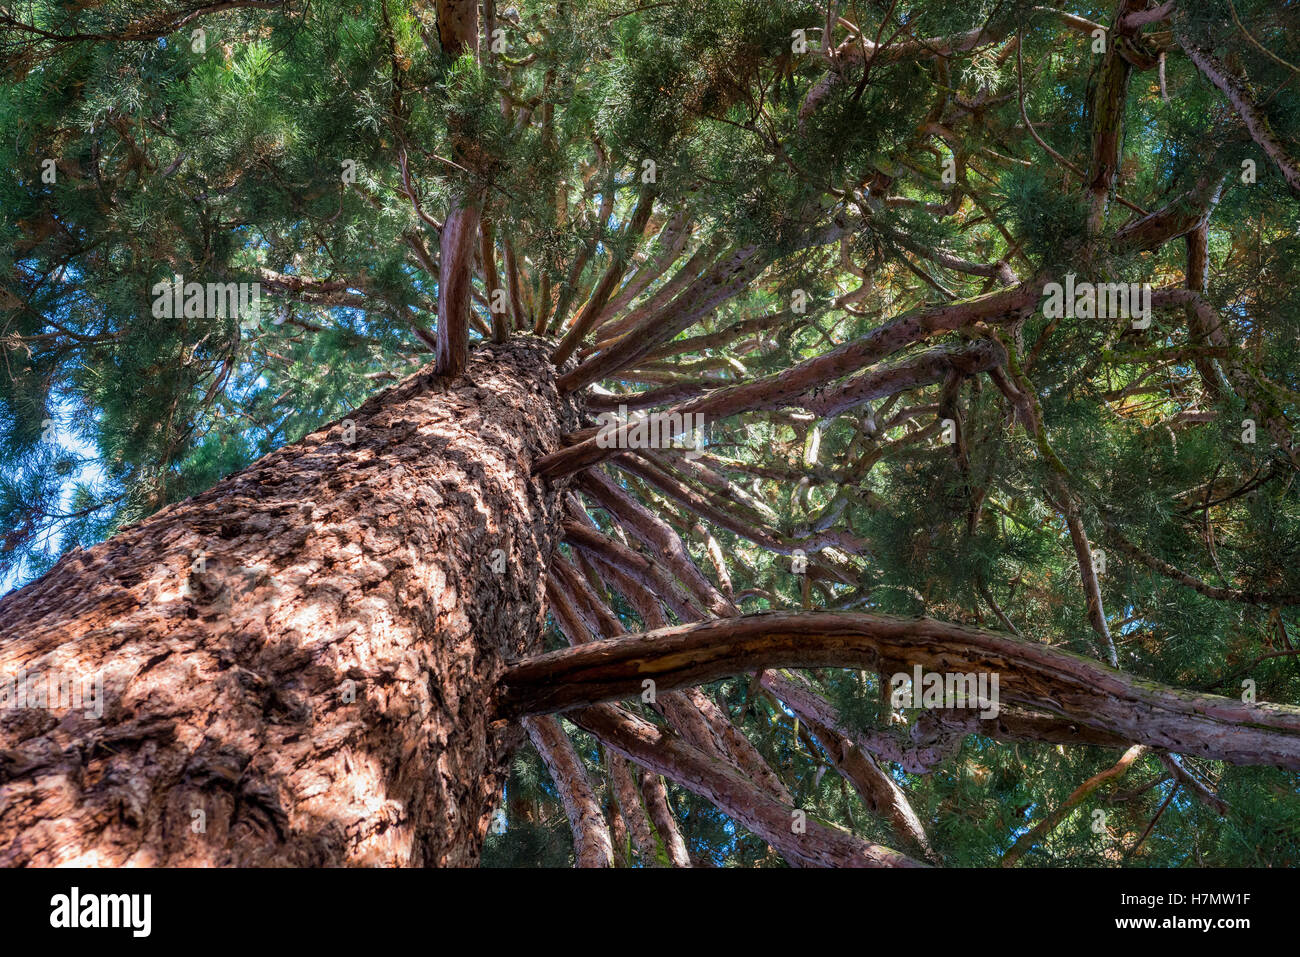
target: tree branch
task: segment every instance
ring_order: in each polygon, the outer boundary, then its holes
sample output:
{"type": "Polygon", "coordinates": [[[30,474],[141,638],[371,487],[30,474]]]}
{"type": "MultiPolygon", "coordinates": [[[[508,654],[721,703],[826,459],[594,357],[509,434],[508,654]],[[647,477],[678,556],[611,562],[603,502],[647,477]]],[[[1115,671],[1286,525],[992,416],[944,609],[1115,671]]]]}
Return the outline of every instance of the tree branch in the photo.
{"type": "Polygon", "coordinates": [[[1245,83],[1230,74],[1226,67],[1212,55],[1194,45],[1184,32],[1175,30],[1179,43],[1195,65],[1227,98],[1245,125],[1251,137],[1280,170],[1293,193],[1300,197],[1300,163],[1288,150],[1284,142],[1273,130],[1267,119],[1252,97],[1245,83]]]}
{"type": "Polygon", "coordinates": [[[613,866],[612,843],[608,827],[580,759],[556,718],[548,716],[533,716],[523,719],[523,724],[548,769],[557,788],[573,834],[576,865],[583,868],[607,868],[613,866]]]}
{"type": "Polygon", "coordinates": [[[1238,700],[1189,692],[1128,675],[1072,653],[1010,636],[926,618],[902,619],[862,613],[774,612],[679,626],[547,654],[514,663],[503,677],[497,705],[502,714],[547,713],[640,694],[644,679],[655,680],[657,689],[670,690],[771,667],[840,667],[905,670],[917,664],[934,671],[993,672],[999,676],[1001,701],[1065,716],[1078,724],[1155,747],[1240,764],[1269,764],[1300,769],[1300,708],[1238,700]]]}
{"type": "Polygon", "coordinates": [[[640,718],[612,705],[598,705],[573,713],[572,719],[615,751],[709,800],[712,804],[772,846],[795,866],[828,867],[913,867],[925,865],[885,846],[870,843],[809,816],[803,833],[796,830],[796,809],[764,792],[734,770],[640,718]]]}

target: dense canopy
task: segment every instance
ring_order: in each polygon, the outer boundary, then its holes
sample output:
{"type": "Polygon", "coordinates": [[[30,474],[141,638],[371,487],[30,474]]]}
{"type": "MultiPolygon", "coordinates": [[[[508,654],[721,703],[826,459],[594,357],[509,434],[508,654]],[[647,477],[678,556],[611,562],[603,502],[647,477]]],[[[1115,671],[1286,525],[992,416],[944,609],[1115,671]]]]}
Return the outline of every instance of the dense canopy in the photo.
{"type": "Polygon", "coordinates": [[[900,861],[962,866],[1300,865],[1300,711],[1250,718],[1257,703],[1300,704],[1300,234],[1300,13],[1274,0],[1044,4],[1006,0],[923,2],[310,0],[15,0],[0,8],[0,572],[9,588],[335,420],[433,360],[440,374],[461,374],[469,356],[509,340],[542,344],[587,418],[535,470],[537,482],[563,482],[563,537],[546,574],[549,706],[516,707],[532,740],[517,751],[483,855],[485,865],[737,866],[900,861]],[[728,666],[652,664],[600,695],[568,694],[584,644],[667,629],[656,641],[728,666]],[[997,672],[1002,712],[897,706],[890,678],[916,660],[935,672],[997,672]],[[637,413],[697,416],[693,440],[637,442],[637,413]],[[251,289],[260,309],[211,309],[211,283],[251,289]],[[809,612],[778,628],[762,612],[809,612]],[[189,308],[186,282],[208,291],[189,308]]]}

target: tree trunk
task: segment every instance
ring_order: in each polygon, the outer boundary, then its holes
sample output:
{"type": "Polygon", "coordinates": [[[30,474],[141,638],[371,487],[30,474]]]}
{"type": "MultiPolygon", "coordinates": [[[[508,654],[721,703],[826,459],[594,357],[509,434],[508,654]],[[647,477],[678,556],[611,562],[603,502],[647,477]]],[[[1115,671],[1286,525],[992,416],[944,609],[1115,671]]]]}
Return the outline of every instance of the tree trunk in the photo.
{"type": "Polygon", "coordinates": [[[173,505],[93,549],[69,553],[42,579],[0,601],[0,675],[103,674],[102,718],[78,710],[0,709],[0,865],[474,865],[517,733],[492,720],[490,693],[508,658],[540,650],[546,567],[559,530],[561,484],[529,479],[530,467],[577,423],[576,408],[559,394],[540,340],[520,340],[473,353],[465,375],[448,381],[423,371],[364,404],[355,414],[262,459],[195,498],[173,505]]]}

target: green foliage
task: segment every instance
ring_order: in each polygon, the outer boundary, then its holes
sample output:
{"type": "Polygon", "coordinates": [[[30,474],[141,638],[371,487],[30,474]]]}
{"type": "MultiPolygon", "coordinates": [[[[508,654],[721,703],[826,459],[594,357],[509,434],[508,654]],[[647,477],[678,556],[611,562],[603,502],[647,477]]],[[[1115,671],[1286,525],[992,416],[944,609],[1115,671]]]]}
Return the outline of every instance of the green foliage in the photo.
{"type": "MultiPolygon", "coordinates": [[[[671,312],[677,292],[726,252],[751,250],[766,271],[600,386],[623,395],[663,383],[722,388],[779,374],[924,306],[974,297],[997,287],[999,262],[1017,274],[1186,286],[1187,248],[1181,234],[1153,250],[1089,249],[1084,184],[1037,141],[1089,172],[1099,63],[1091,38],[1033,0],[839,5],[833,41],[883,44],[869,71],[821,55],[824,4],[754,0],[494,4],[506,51],[444,56],[429,4],[383,0],[204,13],[206,48],[197,50],[173,3],[22,3],[22,19],[44,32],[78,31],[68,43],[9,28],[0,40],[0,408],[0,579],[6,589],[36,578],[72,546],[88,546],[334,420],[423,365],[437,310],[438,231],[453,198],[470,197],[495,232],[499,286],[513,257],[524,326],[560,331],[614,263],[632,263],[628,310],[671,312]],[[178,275],[199,282],[261,282],[261,318],[154,316],[152,288],[178,275]],[[963,37],[982,26],[986,38],[940,55],[889,56],[890,45],[963,37]],[[645,237],[625,228],[643,198],[656,203],[645,237]],[[681,223],[694,230],[689,243],[669,249],[681,223]],[[812,52],[792,50],[801,29],[812,52]]],[[[1030,312],[1014,323],[969,324],[932,341],[959,348],[993,335],[1015,351],[1042,415],[1041,443],[987,374],[907,388],[820,421],[795,399],[711,424],[705,458],[714,484],[667,454],[654,461],[699,498],[685,502],[626,472],[610,474],[682,535],[696,564],[721,585],[710,556],[721,553],[739,609],[840,608],[932,617],[1005,630],[1091,656],[1098,650],[1053,476],[1064,472],[1090,536],[1109,561],[1100,586],[1123,669],[1156,681],[1237,696],[1249,677],[1262,701],[1300,702],[1300,605],[1216,599],[1207,588],[1300,594],[1300,506],[1295,469],[1258,409],[1293,431],[1300,397],[1300,254],[1295,199],[1282,176],[1184,54],[1169,47],[1162,70],[1134,67],[1123,103],[1120,159],[1103,238],[1139,218],[1121,199],[1153,212],[1222,175],[1223,189],[1210,219],[1206,298],[1223,318],[1229,349],[1212,349],[1181,308],[1160,310],[1149,329],[1030,312]],[[937,438],[941,410],[960,418],[962,451],[937,438]],[[1231,362],[1240,367],[1246,386],[1213,387],[1231,362]],[[1158,561],[1205,585],[1199,590],[1153,566],[1158,561]],[[1241,441],[1245,418],[1259,419],[1255,444],[1241,441]],[[1156,562],[1126,558],[1114,534],[1156,562]],[[1257,163],[1257,183],[1239,180],[1245,160],[1257,163]]],[[[1023,866],[1297,866],[1300,784],[1294,772],[1194,762],[1231,808],[1221,818],[1164,779],[1165,767],[1148,754],[1115,787],[1074,811],[1023,859],[1023,866]],[[1091,828],[1095,809],[1108,812],[1104,835],[1091,828]]],[[[893,769],[946,865],[989,866],[1118,753],[969,736],[928,775],[893,769]]],[[[1179,28],[1248,78],[1281,142],[1300,140],[1300,31],[1290,6],[1255,0],[1180,3],[1179,28]]],[[[786,708],[742,675],[708,689],[810,815],[893,847],[900,836],[857,795],[786,708]]],[[[502,802],[506,831],[487,836],[484,866],[567,866],[573,845],[554,781],[528,745],[515,759],[502,802]]],[[[670,785],[668,799],[694,861],[711,866],[785,866],[768,845],[689,790],[670,785]]],[[[906,749],[918,715],[888,706],[888,675],[825,669],[810,675],[848,729],[888,735],[906,749]]],[[[569,728],[603,808],[612,811],[605,752],[593,738],[569,728]]],[[[473,316],[486,329],[491,288],[476,264],[473,316]]],[[[630,601],[605,594],[625,629],[646,627],[630,601]]],[[[621,867],[663,864],[625,842],[615,853],[621,867]]],[[[1072,10],[1109,27],[1112,4],[1072,10]]],[[[621,330],[615,316],[583,345],[621,330]]]]}

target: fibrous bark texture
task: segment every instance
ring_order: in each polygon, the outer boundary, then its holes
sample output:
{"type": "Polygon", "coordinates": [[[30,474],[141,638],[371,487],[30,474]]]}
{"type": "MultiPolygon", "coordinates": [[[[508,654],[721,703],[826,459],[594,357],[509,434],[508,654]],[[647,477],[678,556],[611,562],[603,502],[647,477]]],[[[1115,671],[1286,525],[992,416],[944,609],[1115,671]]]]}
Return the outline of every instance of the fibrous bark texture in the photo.
{"type": "Polygon", "coordinates": [[[546,569],[558,532],[560,486],[529,479],[530,467],[576,423],[577,411],[557,391],[542,341],[523,339],[472,353],[465,375],[446,380],[423,371],[364,404],[355,414],[263,458],[201,495],[167,508],[88,551],[73,551],[42,579],[0,601],[0,673],[87,673],[103,668],[103,717],[76,710],[0,710],[0,865],[468,865],[475,864],[515,737],[490,721],[490,692],[508,658],[539,650],[546,569]]]}

